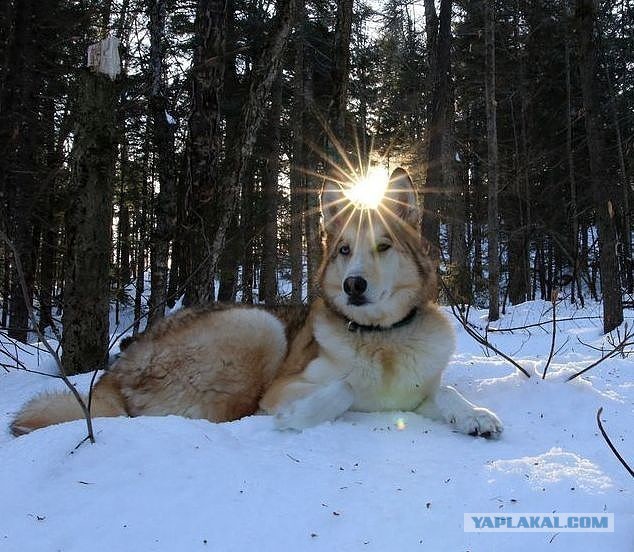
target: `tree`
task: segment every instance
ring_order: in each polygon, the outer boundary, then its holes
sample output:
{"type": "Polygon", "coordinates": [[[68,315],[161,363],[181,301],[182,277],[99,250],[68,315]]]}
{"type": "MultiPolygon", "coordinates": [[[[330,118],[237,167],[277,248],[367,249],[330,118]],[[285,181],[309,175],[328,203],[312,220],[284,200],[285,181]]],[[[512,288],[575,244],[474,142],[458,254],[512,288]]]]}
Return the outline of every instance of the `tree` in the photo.
{"type": "Polygon", "coordinates": [[[488,191],[488,255],[489,323],[499,319],[499,280],[500,276],[499,257],[498,224],[498,150],[495,52],[495,5],[494,0],[485,0],[485,47],[486,51],[485,72],[485,86],[488,156],[487,169],[488,191]]]}
{"type": "Polygon", "coordinates": [[[83,88],[78,107],[78,125],[75,136],[72,155],[72,173],[69,192],[71,200],[66,213],[66,234],[65,277],[62,343],[62,361],[66,375],[103,367],[108,357],[109,329],[109,288],[114,164],[116,152],[116,123],[118,92],[118,83],[105,73],[108,61],[116,68],[113,78],[118,72],[118,39],[103,40],[101,45],[110,44],[110,49],[101,52],[101,60],[94,70],[84,69],[81,76],[83,88]]]}
{"type": "Polygon", "coordinates": [[[596,73],[597,60],[596,0],[577,0],[575,13],[578,35],[579,63],[583,100],[591,183],[599,241],[599,260],[601,275],[601,287],[603,298],[603,327],[605,334],[623,323],[623,311],[619,270],[616,254],[616,238],[612,186],[606,172],[603,129],[605,125],[602,119],[599,103],[600,92],[596,73]]]}
{"type": "Polygon", "coordinates": [[[149,107],[152,120],[153,134],[152,138],[160,189],[156,203],[156,221],[150,244],[151,252],[151,293],[149,301],[148,326],[152,324],[163,317],[167,296],[169,247],[175,225],[176,211],[176,194],[174,164],[174,121],[168,110],[168,105],[165,93],[164,64],[166,4],[164,0],[151,0],[149,6],[150,54],[150,90],[149,107]]]}

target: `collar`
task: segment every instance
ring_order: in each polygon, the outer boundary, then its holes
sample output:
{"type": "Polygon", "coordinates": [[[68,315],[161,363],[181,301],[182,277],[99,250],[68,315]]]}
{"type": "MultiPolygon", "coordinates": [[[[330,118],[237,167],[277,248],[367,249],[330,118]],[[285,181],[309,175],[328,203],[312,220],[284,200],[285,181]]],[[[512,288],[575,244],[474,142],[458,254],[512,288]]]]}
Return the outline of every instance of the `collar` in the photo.
{"type": "Polygon", "coordinates": [[[347,319],[347,330],[353,332],[376,332],[387,331],[408,325],[415,317],[418,311],[418,310],[415,306],[404,318],[390,326],[386,327],[375,325],[363,325],[351,320],[347,319]]]}

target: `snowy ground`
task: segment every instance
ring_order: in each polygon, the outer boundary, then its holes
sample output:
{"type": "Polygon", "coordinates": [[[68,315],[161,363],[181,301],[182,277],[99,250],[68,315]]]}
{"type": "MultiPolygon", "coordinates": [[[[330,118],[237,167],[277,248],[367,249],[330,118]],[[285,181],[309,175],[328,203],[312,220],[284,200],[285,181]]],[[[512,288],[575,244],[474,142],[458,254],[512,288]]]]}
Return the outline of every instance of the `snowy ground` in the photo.
{"type": "MultiPolygon", "coordinates": [[[[500,441],[488,441],[452,433],[449,428],[408,413],[349,414],[339,421],[299,433],[275,431],[269,417],[257,416],[226,424],[177,418],[97,419],[97,443],[74,448],[84,435],[83,422],[55,426],[15,440],[8,434],[8,421],[24,401],[41,390],[59,387],[56,380],[22,372],[0,373],[0,548],[1,552],[96,551],[300,551],[415,550],[442,551],[634,551],[634,482],[607,447],[596,427],[595,412],[603,405],[604,426],[625,458],[634,464],[634,359],[610,359],[573,383],[564,383],[565,376],[587,365],[601,355],[576,339],[599,347],[603,342],[598,319],[559,323],[558,346],[562,346],[544,382],[539,377],[550,346],[550,335],[540,328],[493,335],[493,341],[535,375],[529,381],[502,360],[487,355],[460,329],[458,350],[444,378],[475,402],[495,410],[506,425],[500,441]],[[463,533],[464,512],[614,512],[615,533],[463,533]]],[[[511,310],[500,323],[501,327],[519,326],[550,317],[548,303],[533,302],[511,310]]],[[[598,305],[579,312],[563,305],[559,317],[600,315],[598,305]]],[[[25,358],[30,366],[46,371],[52,366],[44,354],[25,358]]],[[[483,313],[472,312],[472,322],[482,324],[483,313]]],[[[88,381],[85,376],[76,379],[82,387],[88,381]]]]}

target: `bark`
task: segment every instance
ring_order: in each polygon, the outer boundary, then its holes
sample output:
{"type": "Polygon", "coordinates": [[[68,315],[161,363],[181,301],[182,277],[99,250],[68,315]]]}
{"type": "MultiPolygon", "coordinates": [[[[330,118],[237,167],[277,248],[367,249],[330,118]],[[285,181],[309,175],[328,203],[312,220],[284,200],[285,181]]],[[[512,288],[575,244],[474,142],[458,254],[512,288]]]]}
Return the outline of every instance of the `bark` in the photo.
{"type": "Polygon", "coordinates": [[[443,143],[449,133],[448,111],[450,98],[451,62],[450,58],[451,44],[451,22],[452,0],[442,0],[440,4],[440,18],[436,14],[434,0],[426,0],[425,5],[427,32],[427,44],[428,52],[432,52],[430,61],[431,79],[431,99],[428,108],[428,137],[427,168],[424,198],[424,209],[422,231],[423,237],[430,246],[430,254],[434,260],[438,261],[440,254],[440,225],[441,195],[443,188],[443,168],[447,168],[447,162],[443,163],[443,143]]]}
{"type": "Polygon", "coordinates": [[[600,108],[600,86],[597,74],[596,0],[577,0],[575,15],[578,33],[579,62],[585,118],[585,123],[590,170],[590,175],[599,245],[599,260],[603,301],[603,328],[606,333],[621,325],[623,318],[620,278],[616,253],[616,234],[611,180],[607,176],[603,130],[606,126],[602,120],[600,108]]]}
{"type": "Polygon", "coordinates": [[[190,280],[184,302],[186,306],[211,302],[214,298],[214,275],[208,260],[212,250],[214,226],[220,216],[220,199],[224,192],[219,181],[218,170],[221,145],[220,106],[225,70],[225,46],[227,26],[227,0],[198,0],[195,28],[197,45],[195,50],[192,73],[192,110],[189,122],[189,137],[187,174],[188,218],[187,222],[189,270],[190,280]]]}
{"type": "MultiPolygon", "coordinates": [[[[305,189],[303,201],[304,213],[303,221],[305,233],[308,297],[309,301],[315,298],[317,294],[317,273],[322,261],[323,250],[321,240],[319,194],[323,180],[315,175],[318,163],[315,153],[305,147],[303,157],[305,167],[312,170],[304,172],[304,185],[305,189]]],[[[314,111],[314,78],[312,61],[307,55],[305,59],[304,82],[304,101],[305,113],[310,113],[314,111]]],[[[311,117],[304,117],[305,127],[306,143],[318,143],[321,129],[317,125],[316,120],[311,117]]]]}
{"type": "Polygon", "coordinates": [[[73,374],[103,367],[108,357],[109,317],[109,274],[110,264],[113,182],[113,176],[116,147],[116,129],[117,85],[104,75],[86,72],[82,76],[82,95],[78,107],[78,124],[73,147],[72,174],[69,193],[71,201],[66,214],[66,232],[67,246],[66,255],[62,347],[63,352],[62,361],[66,374],[73,374]]]}
{"type": "Polygon", "coordinates": [[[306,193],[305,150],[304,146],[305,106],[304,28],[305,19],[304,0],[298,0],[297,24],[294,37],[295,54],[293,84],[293,108],[291,120],[292,130],[292,161],[290,171],[290,233],[289,250],[291,277],[291,302],[300,304],[302,300],[303,271],[302,254],[302,222],[306,193]]]}
{"type": "Polygon", "coordinates": [[[350,69],[350,43],[352,26],[353,0],[338,0],[336,17],[334,41],[334,55],[332,75],[333,91],[330,124],[335,136],[339,140],[344,140],[346,110],[350,69]]]}
{"type": "Polygon", "coordinates": [[[495,60],[495,17],[494,0],[485,0],[485,95],[487,130],[488,160],[488,228],[487,232],[488,246],[488,259],[489,323],[499,319],[499,289],[500,267],[499,263],[498,184],[498,153],[497,130],[497,114],[495,60]]]}
{"type": "Polygon", "coordinates": [[[58,229],[54,210],[57,193],[57,173],[61,160],[56,148],[55,133],[54,108],[52,96],[45,101],[44,115],[47,126],[46,138],[47,146],[47,163],[48,171],[45,177],[42,193],[39,217],[42,225],[41,233],[40,260],[39,304],[40,308],[39,327],[42,332],[49,326],[54,327],[52,316],[52,305],[54,288],[57,251],[57,243],[58,229]]]}
{"type": "Polygon", "coordinates": [[[268,305],[275,304],[277,297],[277,232],[278,206],[279,198],[278,183],[280,159],[280,125],[282,94],[282,78],[279,74],[272,91],[271,110],[269,120],[269,130],[267,134],[268,150],[263,174],[262,195],[264,218],[264,228],[262,242],[262,256],[259,292],[259,300],[268,305]]]}
{"type": "Polygon", "coordinates": [[[163,37],[165,30],[166,7],[165,0],[152,0],[149,8],[150,14],[150,55],[151,77],[150,110],[152,118],[154,156],[160,189],[156,203],[156,221],[150,244],[151,290],[148,307],[148,327],[163,317],[167,300],[169,248],[176,222],[176,190],[174,168],[174,126],[168,119],[168,104],[165,94],[165,84],[163,76],[164,52],[163,37]]]}
{"type": "Polygon", "coordinates": [[[254,163],[251,163],[247,170],[243,181],[242,190],[240,222],[240,233],[242,244],[242,270],[241,281],[242,303],[253,304],[254,265],[255,225],[256,196],[255,187],[255,170],[254,163]]]}
{"type": "Polygon", "coordinates": [[[614,130],[615,135],[619,171],[619,177],[622,194],[622,205],[619,211],[621,222],[622,250],[621,252],[623,271],[623,280],[628,294],[634,293],[634,262],[632,258],[631,230],[630,191],[630,186],[628,182],[626,162],[624,152],[620,121],[617,109],[614,88],[610,77],[608,67],[605,71],[608,86],[610,115],[611,115],[611,125],[614,130]]]}

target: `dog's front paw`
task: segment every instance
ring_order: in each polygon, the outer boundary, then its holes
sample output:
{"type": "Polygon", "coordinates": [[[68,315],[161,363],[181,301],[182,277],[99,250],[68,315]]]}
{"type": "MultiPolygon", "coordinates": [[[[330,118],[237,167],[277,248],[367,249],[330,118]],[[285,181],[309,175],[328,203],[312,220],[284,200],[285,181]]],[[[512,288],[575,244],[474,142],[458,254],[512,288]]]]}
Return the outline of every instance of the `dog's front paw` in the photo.
{"type": "Polygon", "coordinates": [[[476,407],[471,412],[452,417],[451,423],[454,424],[457,430],[468,435],[477,436],[493,439],[499,438],[503,430],[502,424],[500,420],[494,413],[487,409],[476,407]]]}
{"type": "Polygon", "coordinates": [[[275,424],[278,429],[295,429],[299,430],[314,426],[323,422],[336,419],[350,407],[353,401],[353,393],[347,384],[341,381],[337,381],[318,387],[310,394],[285,404],[278,410],[275,416],[275,424]]]}

